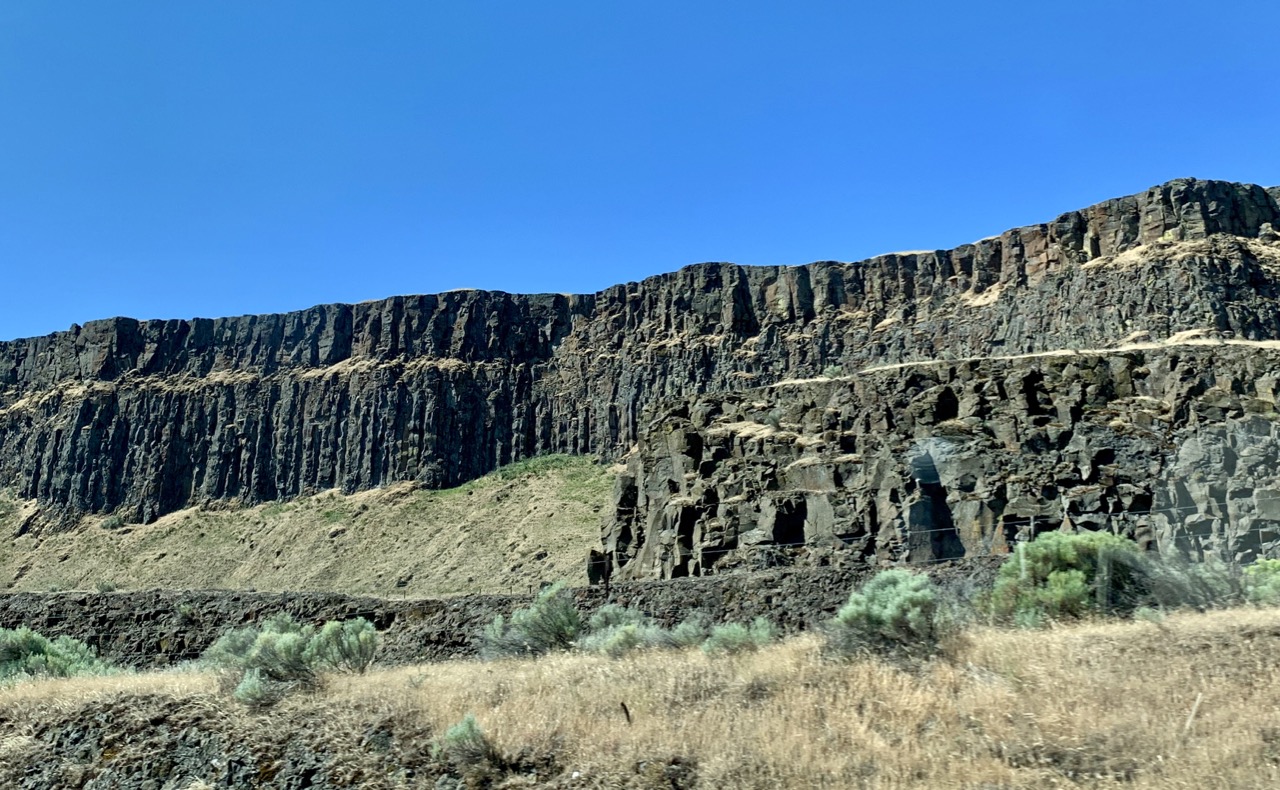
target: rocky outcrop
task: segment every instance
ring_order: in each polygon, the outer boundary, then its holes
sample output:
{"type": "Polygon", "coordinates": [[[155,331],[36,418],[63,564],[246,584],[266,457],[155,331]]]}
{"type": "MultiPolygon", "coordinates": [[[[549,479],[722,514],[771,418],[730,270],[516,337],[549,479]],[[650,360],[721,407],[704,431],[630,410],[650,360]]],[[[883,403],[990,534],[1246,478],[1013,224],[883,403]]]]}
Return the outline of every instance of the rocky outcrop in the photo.
{"type": "Polygon", "coordinates": [[[604,532],[605,551],[614,578],[666,578],[785,563],[825,563],[850,554],[871,565],[893,562],[922,563],[1006,554],[1012,543],[1047,530],[1105,529],[1200,556],[1212,552],[1240,562],[1280,551],[1280,415],[1276,407],[1280,344],[1188,340],[1186,345],[1147,343],[1116,350],[899,365],[846,377],[785,383],[737,394],[700,396],[657,406],[617,485],[613,519],[604,532]]]}
{"type": "Polygon", "coordinates": [[[520,296],[472,291],[321,307],[286,315],[186,321],[104,320],[42,338],[0,343],[0,483],[73,522],[82,513],[114,512],[142,522],[192,504],[216,500],[264,501],[335,487],[349,492],[403,479],[441,487],[470,479],[509,461],[547,452],[621,454],[641,436],[643,410],[665,399],[709,392],[735,392],[836,367],[851,371],[872,364],[1111,345],[1138,332],[1163,339],[1188,330],[1209,330],[1218,336],[1262,340],[1280,337],[1280,302],[1276,300],[1278,190],[1222,182],[1182,180],[952,250],[884,255],[862,262],[762,268],[709,263],[589,295],[520,296]]]}
{"type": "MultiPolygon", "coordinates": [[[[230,628],[261,621],[278,612],[287,612],[302,621],[315,623],[364,617],[382,634],[378,663],[390,665],[477,656],[481,631],[497,615],[507,616],[533,599],[530,595],[473,595],[442,599],[391,599],[322,593],[262,593],[243,591],[147,591],[108,593],[0,593],[0,628],[29,627],[50,637],[65,635],[84,641],[113,663],[138,668],[169,666],[199,658],[213,642],[230,628]]],[[[698,613],[711,622],[746,622],[766,616],[787,634],[813,628],[831,616],[868,571],[862,566],[848,564],[816,569],[782,569],[752,576],[730,575],[659,583],[641,582],[572,590],[579,607],[586,615],[607,602],[634,608],[671,627],[698,613]]],[[[936,583],[962,597],[992,580],[997,565],[985,559],[930,569],[936,583]]]]}

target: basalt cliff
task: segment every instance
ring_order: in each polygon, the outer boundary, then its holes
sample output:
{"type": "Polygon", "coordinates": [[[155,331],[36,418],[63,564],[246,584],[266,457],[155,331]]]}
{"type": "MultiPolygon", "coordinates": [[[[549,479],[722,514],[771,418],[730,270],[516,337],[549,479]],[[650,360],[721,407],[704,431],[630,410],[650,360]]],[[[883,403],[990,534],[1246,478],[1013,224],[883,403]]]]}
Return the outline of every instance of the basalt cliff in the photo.
{"type": "Polygon", "coordinates": [[[0,343],[0,485],[41,506],[21,530],[69,527],[83,514],[112,513],[143,523],[189,505],[219,501],[262,502],[333,488],[350,492],[404,480],[436,488],[470,480],[505,463],[548,452],[588,453],[626,463],[592,572],[638,577],[693,575],[802,555],[815,561],[943,558],[1000,550],[1023,529],[1108,526],[1146,538],[1222,544],[1244,553],[1269,546],[1268,518],[1280,517],[1280,485],[1271,480],[1280,309],[1280,188],[1183,179],[950,250],[891,254],[860,262],[755,268],[714,262],[585,295],[525,295],[472,291],[319,307],[283,315],[168,321],[105,320],[44,337],[0,343]]]}

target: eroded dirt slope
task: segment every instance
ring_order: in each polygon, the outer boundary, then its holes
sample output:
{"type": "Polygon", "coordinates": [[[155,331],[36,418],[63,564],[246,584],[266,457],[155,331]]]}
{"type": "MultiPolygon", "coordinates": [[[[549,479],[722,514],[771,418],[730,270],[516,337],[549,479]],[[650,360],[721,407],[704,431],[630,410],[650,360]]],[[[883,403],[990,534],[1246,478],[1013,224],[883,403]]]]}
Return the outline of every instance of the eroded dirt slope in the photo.
{"type": "Polygon", "coordinates": [[[608,503],[613,474],[589,458],[550,456],[514,465],[457,488],[432,491],[404,483],[347,496],[332,492],[259,506],[183,510],[146,525],[122,523],[119,518],[91,517],[71,532],[23,532],[22,523],[35,509],[34,503],[0,498],[0,567],[0,584],[12,591],[126,589],[254,589],[262,591],[322,591],[400,597],[526,592],[545,580],[585,584],[586,551],[598,541],[601,508],[608,503]]]}

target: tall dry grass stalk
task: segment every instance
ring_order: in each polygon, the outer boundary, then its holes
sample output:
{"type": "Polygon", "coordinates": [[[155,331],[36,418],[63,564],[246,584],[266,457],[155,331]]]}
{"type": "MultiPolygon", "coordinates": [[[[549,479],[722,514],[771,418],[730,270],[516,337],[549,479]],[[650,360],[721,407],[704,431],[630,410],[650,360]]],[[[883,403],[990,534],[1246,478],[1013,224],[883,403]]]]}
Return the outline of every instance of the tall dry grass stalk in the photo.
{"type": "MultiPolygon", "coordinates": [[[[397,721],[438,734],[471,712],[502,753],[555,754],[564,787],[672,786],[654,767],[677,757],[696,764],[697,786],[715,788],[841,787],[1024,788],[1063,786],[1150,788],[1259,788],[1280,786],[1280,609],[1174,615],[1162,622],[1097,623],[1043,631],[974,630],[949,647],[947,658],[914,671],[875,661],[834,663],[823,657],[817,637],[806,636],[745,656],[712,659],[698,651],[642,654],[616,660],[581,653],[487,663],[464,661],[395,669],[332,680],[324,694],[292,698],[271,716],[326,720],[348,732],[369,721],[397,721]]],[[[205,695],[213,682],[202,676],[165,675],[27,684],[0,691],[0,721],[41,716],[41,706],[85,705],[139,684],[139,690],[205,695]]],[[[334,741],[335,752],[354,747],[334,741]]],[[[514,777],[508,786],[528,786],[514,777]]]]}

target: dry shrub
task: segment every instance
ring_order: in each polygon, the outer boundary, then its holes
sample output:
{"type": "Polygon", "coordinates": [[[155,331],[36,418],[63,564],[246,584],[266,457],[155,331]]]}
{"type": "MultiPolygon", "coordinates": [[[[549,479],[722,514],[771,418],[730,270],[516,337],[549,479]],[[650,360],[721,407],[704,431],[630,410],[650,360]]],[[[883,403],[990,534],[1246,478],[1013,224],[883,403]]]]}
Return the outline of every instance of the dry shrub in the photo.
{"type": "Polygon", "coordinates": [[[879,573],[859,589],[853,590],[848,600],[825,629],[828,648],[836,655],[849,656],[874,652],[913,656],[927,656],[935,652],[938,645],[939,629],[937,621],[939,595],[929,576],[904,569],[889,569],[879,573]]]}
{"type": "Polygon", "coordinates": [[[485,627],[481,635],[481,655],[491,659],[519,656],[534,656],[557,650],[568,650],[574,646],[583,629],[583,623],[570,592],[563,584],[558,583],[543,589],[529,606],[515,611],[508,619],[499,615],[485,627]]]}

